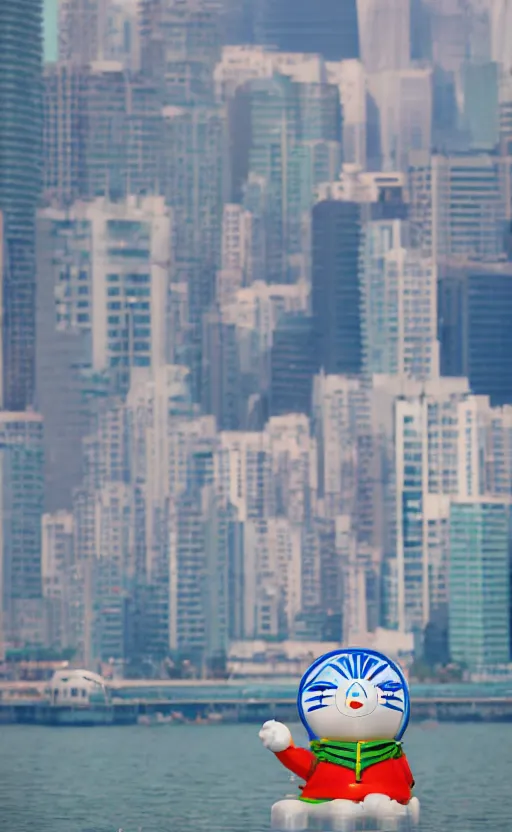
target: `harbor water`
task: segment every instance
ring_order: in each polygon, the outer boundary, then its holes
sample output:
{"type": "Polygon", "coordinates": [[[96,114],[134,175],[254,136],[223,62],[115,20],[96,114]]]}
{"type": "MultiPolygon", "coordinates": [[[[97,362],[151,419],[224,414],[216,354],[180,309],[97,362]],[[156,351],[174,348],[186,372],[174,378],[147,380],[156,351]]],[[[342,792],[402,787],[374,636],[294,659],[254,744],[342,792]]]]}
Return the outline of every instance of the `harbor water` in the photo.
{"type": "MultiPolygon", "coordinates": [[[[297,793],[298,782],[259,743],[256,725],[174,725],[122,727],[58,728],[17,725],[0,726],[0,818],[2,832],[127,832],[268,832],[271,803],[287,794],[297,793]]],[[[424,832],[509,832],[512,828],[512,800],[510,780],[512,769],[512,724],[413,724],[406,733],[405,746],[417,784],[416,793],[421,800],[424,832]]],[[[292,732],[297,743],[306,742],[301,728],[295,725],[292,732]]]]}

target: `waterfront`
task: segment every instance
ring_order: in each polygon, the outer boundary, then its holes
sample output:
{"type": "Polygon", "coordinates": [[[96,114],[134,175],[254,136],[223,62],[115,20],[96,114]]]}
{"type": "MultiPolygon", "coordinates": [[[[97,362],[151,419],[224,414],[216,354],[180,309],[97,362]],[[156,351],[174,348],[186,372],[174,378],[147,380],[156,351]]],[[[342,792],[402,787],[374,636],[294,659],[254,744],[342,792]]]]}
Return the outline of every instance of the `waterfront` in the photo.
{"type": "MultiPolygon", "coordinates": [[[[177,726],[78,729],[74,728],[55,729],[32,726],[0,726],[0,805],[3,832],[127,832],[230,832],[268,832],[270,804],[287,793],[296,792],[297,782],[291,783],[289,774],[260,746],[255,725],[177,726]]],[[[441,725],[413,725],[407,732],[405,745],[417,783],[416,792],[423,805],[423,832],[511,832],[508,775],[512,768],[512,726],[491,724],[441,725]]],[[[300,727],[293,728],[296,741],[305,741],[300,727]]]]}
{"type": "MultiPolygon", "coordinates": [[[[180,722],[192,722],[212,719],[226,722],[257,723],[273,717],[287,722],[296,718],[296,700],[298,680],[294,683],[290,680],[260,681],[247,679],[227,681],[118,680],[108,684],[109,705],[105,708],[97,703],[91,710],[71,699],[61,699],[58,705],[49,702],[48,682],[0,682],[0,723],[44,724],[97,723],[120,725],[132,725],[141,719],[145,721],[160,718],[180,722]]],[[[465,684],[411,685],[412,721],[467,722],[512,722],[512,682],[465,684]]]]}

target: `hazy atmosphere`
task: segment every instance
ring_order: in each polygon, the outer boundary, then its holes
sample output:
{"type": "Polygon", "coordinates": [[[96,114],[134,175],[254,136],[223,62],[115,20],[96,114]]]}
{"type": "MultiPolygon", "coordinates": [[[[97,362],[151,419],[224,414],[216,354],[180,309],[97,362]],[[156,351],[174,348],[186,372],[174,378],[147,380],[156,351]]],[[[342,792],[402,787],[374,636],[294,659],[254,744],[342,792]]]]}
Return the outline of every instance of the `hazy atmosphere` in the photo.
{"type": "Polygon", "coordinates": [[[392,830],[396,832],[511,832],[506,790],[512,728],[512,0],[0,0],[0,821],[5,832],[223,832],[392,830]],[[493,783],[481,794],[480,771],[493,783]]]}

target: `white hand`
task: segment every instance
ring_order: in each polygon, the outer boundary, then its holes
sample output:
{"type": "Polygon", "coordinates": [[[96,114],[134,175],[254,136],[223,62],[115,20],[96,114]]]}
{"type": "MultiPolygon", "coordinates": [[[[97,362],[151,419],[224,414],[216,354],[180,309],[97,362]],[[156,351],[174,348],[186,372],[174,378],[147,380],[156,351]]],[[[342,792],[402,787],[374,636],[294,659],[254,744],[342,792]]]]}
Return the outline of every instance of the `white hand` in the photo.
{"type": "Polygon", "coordinates": [[[274,720],[271,720],[264,723],[259,733],[259,737],[262,741],[264,747],[275,753],[281,752],[289,748],[292,743],[292,739],[291,734],[287,726],[274,720]]]}

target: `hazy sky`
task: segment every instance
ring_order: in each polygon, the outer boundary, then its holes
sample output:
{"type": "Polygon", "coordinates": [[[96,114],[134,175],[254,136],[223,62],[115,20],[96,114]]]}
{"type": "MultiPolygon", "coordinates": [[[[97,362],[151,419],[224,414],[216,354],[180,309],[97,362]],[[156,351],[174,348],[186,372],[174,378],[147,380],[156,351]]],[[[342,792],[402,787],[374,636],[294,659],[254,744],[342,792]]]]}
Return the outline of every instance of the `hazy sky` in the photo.
{"type": "Polygon", "coordinates": [[[57,56],[57,12],[58,0],[44,0],[44,34],[45,60],[50,61],[55,60],[57,56]]]}

